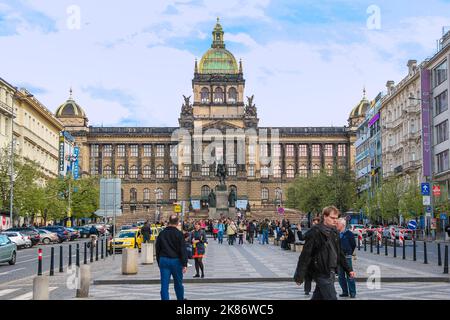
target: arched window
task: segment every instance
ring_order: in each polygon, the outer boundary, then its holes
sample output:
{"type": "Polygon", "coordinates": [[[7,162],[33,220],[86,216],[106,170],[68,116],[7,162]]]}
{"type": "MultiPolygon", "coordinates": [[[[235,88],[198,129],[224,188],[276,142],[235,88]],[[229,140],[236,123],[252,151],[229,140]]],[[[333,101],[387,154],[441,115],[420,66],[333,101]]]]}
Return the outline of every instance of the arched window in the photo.
{"type": "Polygon", "coordinates": [[[170,188],[169,195],[169,199],[172,200],[176,200],[177,198],[177,190],[173,188],[171,190],[170,188]]]}
{"type": "Polygon", "coordinates": [[[144,166],[143,171],[143,178],[147,179],[151,178],[151,167],[149,165],[145,165],[147,166],[144,166]]]}
{"type": "Polygon", "coordinates": [[[206,198],[208,197],[210,193],[210,189],[209,186],[205,186],[207,185],[201,187],[201,196],[202,198],[206,198]]]}
{"type": "Polygon", "coordinates": [[[209,176],[210,174],[210,169],[209,165],[205,164],[203,164],[202,166],[201,173],[202,171],[202,176],[209,176]]]}
{"type": "Polygon", "coordinates": [[[124,166],[120,165],[119,165],[117,169],[117,173],[118,177],[123,179],[125,176],[125,170],[124,166]]]}
{"type": "Polygon", "coordinates": [[[291,165],[289,165],[286,172],[287,176],[287,178],[294,178],[295,176],[294,167],[291,165]]]}
{"type": "Polygon", "coordinates": [[[172,165],[170,168],[170,170],[169,174],[171,179],[176,179],[177,177],[177,167],[176,165],[172,165]]]}
{"type": "Polygon", "coordinates": [[[276,165],[274,168],[274,175],[273,173],[274,178],[281,178],[281,167],[280,165],[276,165]]]}
{"type": "Polygon", "coordinates": [[[156,189],[156,199],[158,200],[162,200],[163,198],[163,190],[161,188],[157,188],[159,189],[156,189]]]}
{"type": "Polygon", "coordinates": [[[135,188],[131,188],[133,189],[130,189],[130,202],[136,202],[137,200],[137,190],[135,188]]]}
{"type": "Polygon", "coordinates": [[[228,102],[231,103],[236,103],[237,101],[237,90],[233,87],[228,90],[228,102]]]}
{"type": "Polygon", "coordinates": [[[276,188],[275,191],[275,196],[276,200],[281,200],[282,198],[282,189],[278,188],[276,188]]]}
{"type": "Polygon", "coordinates": [[[261,199],[264,200],[268,200],[269,198],[269,192],[268,188],[262,188],[261,193],[261,199]]]}
{"type": "Polygon", "coordinates": [[[106,178],[111,178],[112,174],[111,166],[108,165],[104,167],[104,169],[103,173],[106,178]]]}
{"type": "Polygon", "coordinates": [[[224,93],[222,88],[218,87],[217,87],[214,92],[214,103],[222,103],[224,100],[224,93]]]}
{"type": "Polygon", "coordinates": [[[330,164],[328,164],[327,167],[327,175],[331,176],[333,173],[333,166],[330,164]]]}
{"type": "Polygon", "coordinates": [[[320,174],[320,169],[319,165],[314,165],[312,171],[313,175],[317,176],[318,175],[320,174]]]}
{"type": "Polygon", "coordinates": [[[147,203],[150,199],[150,190],[147,188],[146,187],[143,191],[144,202],[145,201],[147,201],[147,203]]]}
{"type": "Polygon", "coordinates": [[[135,179],[136,179],[138,174],[138,170],[137,166],[133,166],[135,165],[131,166],[130,171],[130,178],[135,179]]]}
{"type": "Polygon", "coordinates": [[[208,88],[204,87],[203,89],[202,87],[201,94],[201,103],[209,103],[210,93],[208,88]]]}
{"type": "Polygon", "coordinates": [[[159,165],[156,169],[156,178],[162,179],[163,177],[164,179],[164,167],[161,165],[159,165]]]}

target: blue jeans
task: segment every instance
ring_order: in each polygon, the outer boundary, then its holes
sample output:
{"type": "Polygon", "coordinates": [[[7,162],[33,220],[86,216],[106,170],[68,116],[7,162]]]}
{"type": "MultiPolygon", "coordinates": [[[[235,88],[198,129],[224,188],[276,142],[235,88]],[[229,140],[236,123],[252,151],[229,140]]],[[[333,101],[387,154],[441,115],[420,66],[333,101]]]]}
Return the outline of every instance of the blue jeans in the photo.
{"type": "Polygon", "coordinates": [[[263,230],[263,235],[262,244],[269,244],[268,239],[268,230],[263,230]]]}
{"type": "MultiPolygon", "coordinates": [[[[356,284],[354,279],[350,279],[350,278],[340,266],[339,269],[339,283],[344,295],[356,296],[356,284]]],[[[351,257],[347,257],[346,259],[348,266],[352,268],[352,259],[351,257]]]]}
{"type": "Polygon", "coordinates": [[[223,242],[223,231],[218,231],[218,243],[222,244],[223,242]]]}
{"type": "Polygon", "coordinates": [[[183,266],[178,258],[174,258],[160,257],[159,266],[160,270],[161,282],[161,290],[160,292],[161,296],[161,300],[170,300],[169,295],[169,286],[171,275],[174,280],[174,286],[177,298],[177,300],[184,300],[184,296],[183,275],[182,270],[183,266]]]}

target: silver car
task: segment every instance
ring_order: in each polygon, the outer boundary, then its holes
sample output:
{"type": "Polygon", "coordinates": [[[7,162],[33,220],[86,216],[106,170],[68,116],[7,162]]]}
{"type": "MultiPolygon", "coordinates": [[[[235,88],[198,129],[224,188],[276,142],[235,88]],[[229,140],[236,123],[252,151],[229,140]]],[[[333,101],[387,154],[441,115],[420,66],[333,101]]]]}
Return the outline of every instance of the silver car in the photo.
{"type": "Polygon", "coordinates": [[[7,262],[11,265],[14,265],[16,262],[16,256],[17,248],[16,244],[11,241],[6,235],[0,235],[0,263],[4,263],[7,262]]]}

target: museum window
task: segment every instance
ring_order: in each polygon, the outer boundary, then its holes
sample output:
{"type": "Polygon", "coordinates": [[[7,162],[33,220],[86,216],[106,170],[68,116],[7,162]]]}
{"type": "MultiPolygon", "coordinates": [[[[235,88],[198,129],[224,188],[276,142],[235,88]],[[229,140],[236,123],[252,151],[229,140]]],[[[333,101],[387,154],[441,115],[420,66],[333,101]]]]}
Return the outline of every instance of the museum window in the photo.
{"type": "Polygon", "coordinates": [[[224,96],[223,89],[219,87],[217,87],[214,92],[214,102],[217,103],[222,103],[224,100],[224,96]]]}
{"type": "Polygon", "coordinates": [[[147,188],[146,187],[143,191],[143,198],[144,196],[143,200],[146,202],[150,201],[150,190],[147,188]]]}
{"type": "Polygon", "coordinates": [[[111,178],[112,174],[111,166],[107,165],[104,168],[103,173],[106,178],[111,178]]]}
{"type": "Polygon", "coordinates": [[[263,157],[268,157],[268,145],[264,143],[265,144],[260,144],[260,156],[263,157]]]}
{"type": "Polygon", "coordinates": [[[137,200],[137,190],[135,188],[131,188],[130,191],[130,202],[136,202],[137,200]]]}
{"type": "Polygon", "coordinates": [[[333,155],[333,145],[329,144],[327,144],[326,143],[324,152],[326,157],[332,157],[333,155]]]}
{"type": "Polygon", "coordinates": [[[276,157],[280,157],[281,155],[281,145],[279,144],[274,144],[273,146],[272,144],[273,156],[276,157]]]}
{"type": "Polygon", "coordinates": [[[112,145],[104,145],[103,148],[103,156],[106,157],[111,157],[112,155],[112,145]]]}
{"type": "Polygon", "coordinates": [[[320,174],[320,166],[318,165],[313,165],[313,167],[312,172],[314,176],[316,176],[320,174]]]}
{"type": "Polygon", "coordinates": [[[446,90],[435,98],[435,116],[436,116],[447,110],[448,110],[448,91],[446,90]]]}
{"type": "Polygon", "coordinates": [[[294,157],[294,145],[292,145],[288,144],[287,146],[286,144],[286,156],[289,157],[294,157]]]}
{"type": "Polygon", "coordinates": [[[169,199],[172,200],[176,200],[177,198],[177,193],[176,189],[172,188],[171,190],[170,188],[169,195],[169,199]]]}
{"type": "Polygon", "coordinates": [[[295,173],[294,168],[292,165],[289,165],[286,172],[287,176],[287,178],[293,178],[295,177],[295,173]]]}
{"type": "Polygon", "coordinates": [[[320,145],[315,144],[313,145],[312,146],[312,156],[315,157],[320,157],[320,145]]]}
{"type": "Polygon", "coordinates": [[[275,191],[275,199],[277,200],[281,200],[282,198],[282,190],[280,188],[276,188],[275,191]]]}
{"type": "Polygon", "coordinates": [[[307,149],[308,145],[302,144],[300,145],[299,146],[299,156],[302,157],[306,157],[308,156],[307,149]]]}
{"type": "Polygon", "coordinates": [[[255,165],[251,164],[248,167],[248,176],[250,177],[254,177],[255,175],[255,165]]]}
{"type": "Polygon", "coordinates": [[[98,166],[95,164],[97,163],[93,163],[91,167],[91,175],[98,175],[98,166]]]}
{"type": "Polygon", "coordinates": [[[125,145],[118,145],[117,148],[117,156],[120,157],[125,157],[125,145]]]}
{"type": "Polygon", "coordinates": [[[261,169],[261,178],[268,178],[269,176],[269,167],[267,166],[262,166],[261,169]]]}
{"type": "Polygon", "coordinates": [[[346,145],[341,144],[339,145],[338,146],[338,156],[341,157],[346,157],[346,145]]]}
{"type": "Polygon", "coordinates": [[[156,199],[159,200],[163,200],[163,196],[164,194],[162,189],[161,188],[157,188],[159,189],[156,189],[156,199]]]}
{"type": "Polygon", "coordinates": [[[170,151],[169,150],[170,155],[171,162],[178,163],[178,145],[170,145],[169,147],[170,151]]]}
{"type": "Polygon", "coordinates": [[[256,145],[254,144],[249,144],[248,147],[249,163],[254,164],[256,163],[256,145]]]}
{"type": "Polygon", "coordinates": [[[94,145],[96,144],[92,145],[91,146],[91,157],[98,157],[99,155],[99,145],[94,145]]]}
{"type": "Polygon", "coordinates": [[[210,190],[209,186],[205,186],[207,185],[201,187],[201,197],[204,199],[208,198],[209,194],[210,194],[210,190]]]}
{"type": "Polygon", "coordinates": [[[177,167],[176,165],[172,165],[170,168],[170,170],[169,174],[171,179],[176,179],[177,177],[177,167]]]}
{"type": "Polygon", "coordinates": [[[157,157],[164,157],[164,145],[157,145],[156,156],[157,157]]]}
{"type": "Polygon", "coordinates": [[[308,170],[306,165],[301,165],[300,168],[299,173],[301,177],[307,177],[308,175],[308,170]]]}
{"type": "Polygon", "coordinates": [[[204,87],[203,89],[202,87],[201,94],[201,103],[209,103],[210,93],[208,88],[204,87]]]}
{"type": "Polygon", "coordinates": [[[333,166],[330,164],[328,164],[327,167],[327,175],[330,176],[333,174],[333,166]]]}
{"type": "Polygon", "coordinates": [[[189,177],[190,175],[190,166],[186,165],[185,167],[184,165],[183,172],[183,176],[185,177],[189,177]]]}
{"type": "Polygon", "coordinates": [[[269,190],[266,188],[262,188],[261,193],[261,199],[264,200],[268,200],[269,198],[269,190]]]}
{"type": "Polygon", "coordinates": [[[203,164],[201,170],[202,176],[209,176],[210,174],[210,169],[209,165],[205,164],[203,164]]]}
{"type": "Polygon", "coordinates": [[[233,103],[233,104],[237,102],[237,90],[233,87],[228,90],[228,101],[229,103],[233,103]]]}
{"type": "Polygon", "coordinates": [[[131,145],[130,148],[131,157],[138,157],[138,145],[131,145]]]}
{"type": "Polygon", "coordinates": [[[281,167],[280,165],[276,165],[274,168],[274,172],[273,174],[274,178],[281,178],[281,167]]]}
{"type": "Polygon", "coordinates": [[[145,165],[143,168],[143,178],[147,179],[151,178],[151,167],[149,165],[145,165]]]}
{"type": "Polygon", "coordinates": [[[117,169],[117,173],[118,177],[123,179],[125,176],[125,170],[124,166],[120,165],[119,165],[117,169]]]}
{"type": "Polygon", "coordinates": [[[164,177],[164,167],[162,165],[158,165],[160,166],[157,166],[156,171],[156,178],[161,179],[165,178],[164,177]]]}
{"type": "Polygon", "coordinates": [[[132,167],[131,165],[130,172],[130,178],[135,179],[137,178],[138,174],[138,170],[137,166],[133,165],[132,167]]]}
{"type": "Polygon", "coordinates": [[[145,145],[143,146],[144,150],[144,157],[151,157],[152,153],[152,145],[145,145]]]}

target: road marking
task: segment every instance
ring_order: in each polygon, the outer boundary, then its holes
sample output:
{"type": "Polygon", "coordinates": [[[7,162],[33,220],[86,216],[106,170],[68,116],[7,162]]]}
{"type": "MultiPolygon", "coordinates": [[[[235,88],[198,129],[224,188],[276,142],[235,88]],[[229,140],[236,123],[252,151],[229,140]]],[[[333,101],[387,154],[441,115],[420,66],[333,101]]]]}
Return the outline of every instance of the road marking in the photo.
{"type": "MultiPolygon", "coordinates": [[[[9,300],[31,300],[33,296],[33,292],[32,291],[24,294],[23,294],[9,300]]],[[[49,287],[49,293],[50,293],[59,287],[49,287]]]]}
{"type": "Polygon", "coordinates": [[[7,295],[16,291],[20,289],[21,288],[18,288],[14,289],[8,289],[0,290],[0,297],[7,295]]]}
{"type": "Polygon", "coordinates": [[[16,269],[1,273],[0,272],[0,276],[8,274],[14,272],[21,270],[25,270],[25,268],[18,268],[20,269],[16,269]]]}

